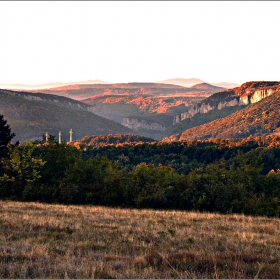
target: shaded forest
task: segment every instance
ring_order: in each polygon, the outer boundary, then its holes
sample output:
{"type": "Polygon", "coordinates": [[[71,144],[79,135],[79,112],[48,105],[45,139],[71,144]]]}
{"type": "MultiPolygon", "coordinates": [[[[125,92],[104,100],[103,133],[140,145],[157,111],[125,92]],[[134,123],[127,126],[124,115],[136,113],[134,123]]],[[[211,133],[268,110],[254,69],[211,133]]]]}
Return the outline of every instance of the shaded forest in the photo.
{"type": "Polygon", "coordinates": [[[1,159],[0,190],[0,199],[71,204],[103,205],[116,207],[193,210],[227,213],[241,213],[253,215],[280,216],[280,138],[276,136],[263,138],[250,138],[239,140],[222,140],[216,139],[204,141],[190,141],[170,143],[159,142],[143,143],[126,143],[115,145],[104,145],[104,138],[102,145],[87,146],[86,144],[72,145],[65,143],[59,144],[52,135],[46,144],[44,140],[30,141],[13,145],[9,144],[5,147],[7,152],[1,159]]]}

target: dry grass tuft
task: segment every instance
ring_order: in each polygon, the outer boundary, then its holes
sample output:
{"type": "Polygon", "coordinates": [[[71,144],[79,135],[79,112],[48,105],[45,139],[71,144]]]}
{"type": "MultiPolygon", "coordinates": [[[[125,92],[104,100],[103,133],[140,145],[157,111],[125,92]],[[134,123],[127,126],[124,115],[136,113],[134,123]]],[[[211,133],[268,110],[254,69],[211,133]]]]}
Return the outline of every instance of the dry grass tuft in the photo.
{"type": "Polygon", "coordinates": [[[0,278],[84,278],[119,278],[177,278],[280,278],[280,220],[276,218],[252,217],[241,215],[223,215],[193,212],[116,209],[101,207],[51,205],[36,203],[4,202],[0,200],[0,278]]]}

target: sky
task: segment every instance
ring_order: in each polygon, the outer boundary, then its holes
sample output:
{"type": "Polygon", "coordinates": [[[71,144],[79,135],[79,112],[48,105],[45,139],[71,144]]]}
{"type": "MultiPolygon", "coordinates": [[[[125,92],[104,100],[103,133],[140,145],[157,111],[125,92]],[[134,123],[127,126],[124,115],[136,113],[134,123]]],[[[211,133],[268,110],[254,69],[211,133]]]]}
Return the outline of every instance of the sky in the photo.
{"type": "Polygon", "coordinates": [[[240,84],[249,81],[269,80],[280,81],[280,32],[280,1],[146,1],[4,1],[0,1],[0,84],[27,84],[32,85],[56,82],[71,82],[97,79],[108,82],[152,82],[175,78],[197,78],[210,82],[234,82],[240,84]]]}

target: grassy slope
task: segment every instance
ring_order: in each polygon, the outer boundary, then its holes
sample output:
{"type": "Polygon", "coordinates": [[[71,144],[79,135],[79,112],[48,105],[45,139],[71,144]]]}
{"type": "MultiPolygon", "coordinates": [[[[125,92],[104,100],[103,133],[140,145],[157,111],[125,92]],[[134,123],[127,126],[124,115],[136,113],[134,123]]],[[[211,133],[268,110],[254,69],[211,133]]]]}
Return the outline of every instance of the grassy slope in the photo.
{"type": "Polygon", "coordinates": [[[132,131],[125,127],[115,122],[106,119],[87,111],[80,110],[64,107],[51,103],[40,101],[32,101],[19,97],[17,97],[1,93],[0,96],[0,111],[11,126],[12,131],[16,133],[15,140],[36,139],[41,139],[42,134],[47,133],[57,136],[58,132],[61,131],[64,139],[69,141],[69,132],[72,127],[73,130],[73,139],[79,139],[87,135],[100,135],[116,133],[131,133],[132,131]]]}
{"type": "Polygon", "coordinates": [[[238,138],[247,137],[251,135],[256,136],[264,135],[273,133],[280,125],[280,91],[264,99],[257,103],[252,104],[244,109],[236,112],[220,120],[216,120],[200,126],[189,129],[183,132],[180,139],[194,139],[217,138],[238,138]]]}
{"type": "Polygon", "coordinates": [[[120,279],[135,278],[139,279],[144,278],[150,279],[187,278],[233,278],[237,279],[254,278],[272,278],[279,279],[280,253],[280,220],[275,218],[255,217],[240,215],[222,215],[190,212],[114,209],[102,207],[78,206],[64,206],[33,203],[6,202],[0,201],[0,241],[0,278],[54,278],[58,279],[67,278],[77,278],[81,279],[92,278],[116,278],[120,279]]]}

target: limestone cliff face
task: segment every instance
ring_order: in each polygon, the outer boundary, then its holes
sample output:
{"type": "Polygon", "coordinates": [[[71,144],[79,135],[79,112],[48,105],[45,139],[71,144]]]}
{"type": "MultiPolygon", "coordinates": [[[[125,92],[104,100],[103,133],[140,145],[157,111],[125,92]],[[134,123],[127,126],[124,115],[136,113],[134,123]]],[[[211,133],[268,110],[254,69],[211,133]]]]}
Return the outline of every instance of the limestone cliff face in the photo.
{"type": "Polygon", "coordinates": [[[271,95],[280,90],[280,82],[249,82],[244,84],[239,87],[226,91],[221,92],[209,97],[202,102],[194,106],[186,112],[182,113],[179,115],[174,116],[173,125],[186,119],[191,118],[198,113],[202,114],[207,113],[212,110],[216,109],[220,110],[225,107],[236,106],[247,105],[258,102],[263,99],[271,95]]]}
{"type": "Polygon", "coordinates": [[[141,119],[133,118],[126,117],[128,118],[123,118],[121,124],[133,130],[138,131],[139,129],[143,129],[159,131],[163,131],[167,128],[166,127],[160,124],[153,122],[149,122],[145,120],[141,119]]]}
{"type": "Polygon", "coordinates": [[[232,101],[224,102],[222,101],[218,103],[217,109],[220,110],[225,107],[229,107],[234,106],[243,105],[242,101],[241,103],[239,99],[239,102],[237,98],[235,99],[230,100],[232,101]]]}
{"type": "Polygon", "coordinates": [[[273,94],[277,91],[277,88],[272,88],[270,89],[264,89],[254,90],[250,89],[244,94],[240,96],[240,99],[242,103],[246,105],[258,102],[264,98],[269,96],[273,94]]]}
{"type": "Polygon", "coordinates": [[[205,113],[210,112],[208,111],[215,109],[209,104],[204,104],[204,103],[199,106],[194,106],[186,112],[182,113],[179,115],[175,116],[173,123],[174,124],[178,122],[185,120],[183,119],[191,118],[195,115],[199,113],[205,113]]]}
{"type": "Polygon", "coordinates": [[[236,106],[240,105],[244,105],[243,102],[244,101],[239,101],[238,98],[236,98],[229,101],[222,101],[220,102],[216,105],[212,105],[205,103],[193,106],[191,109],[186,112],[182,113],[179,115],[174,116],[173,125],[188,118],[192,118],[195,115],[199,113],[202,114],[208,113],[210,111],[216,109],[220,110],[225,107],[236,106]]]}

